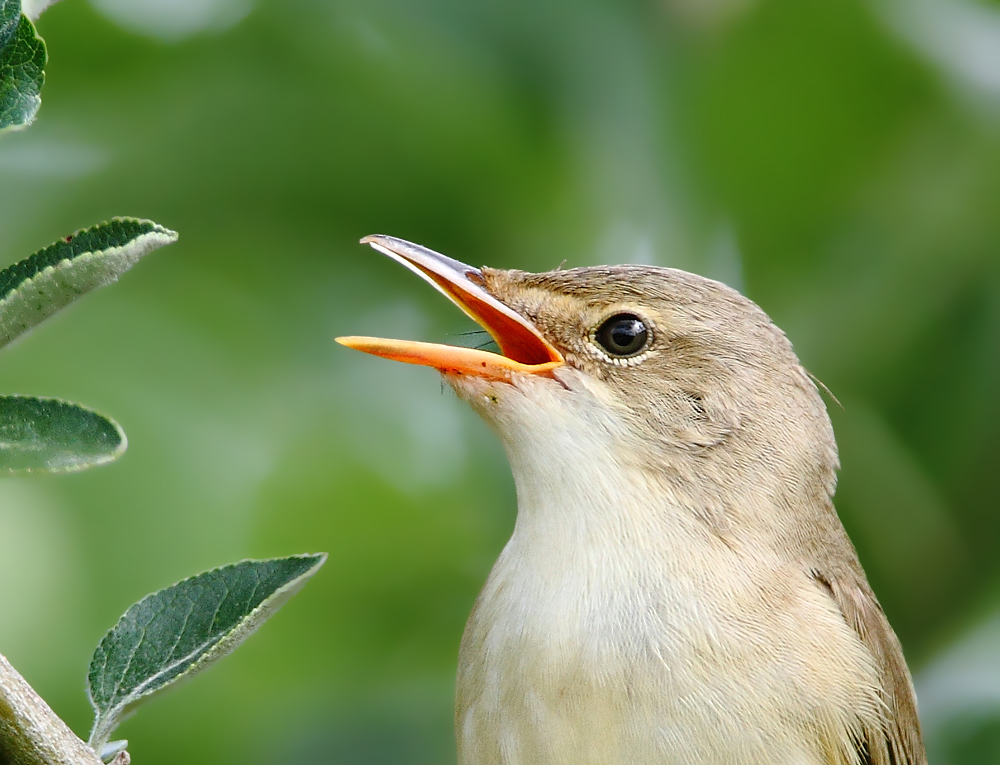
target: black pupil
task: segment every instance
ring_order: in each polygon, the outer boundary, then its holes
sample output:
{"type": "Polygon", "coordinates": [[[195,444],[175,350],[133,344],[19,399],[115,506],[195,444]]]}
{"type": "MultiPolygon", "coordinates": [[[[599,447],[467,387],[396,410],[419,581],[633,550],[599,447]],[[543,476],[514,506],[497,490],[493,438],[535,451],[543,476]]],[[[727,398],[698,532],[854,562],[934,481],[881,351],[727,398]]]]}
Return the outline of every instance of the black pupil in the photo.
{"type": "Polygon", "coordinates": [[[648,331],[643,321],[637,316],[630,314],[619,314],[608,319],[601,325],[596,334],[596,339],[607,352],[615,356],[629,356],[639,352],[645,348],[648,338],[648,331]]]}

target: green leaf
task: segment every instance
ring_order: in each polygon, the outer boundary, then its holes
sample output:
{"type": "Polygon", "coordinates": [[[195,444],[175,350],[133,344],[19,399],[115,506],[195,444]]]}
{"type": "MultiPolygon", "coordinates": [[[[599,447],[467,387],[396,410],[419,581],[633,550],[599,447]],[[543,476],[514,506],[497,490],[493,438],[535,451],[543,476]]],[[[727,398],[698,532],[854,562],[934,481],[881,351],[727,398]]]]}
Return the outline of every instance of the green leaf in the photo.
{"type": "Polygon", "coordinates": [[[326,553],[265,560],[247,560],[203,573],[147,596],[131,607],[105,636],[94,653],[88,675],[88,694],[95,711],[95,722],[88,744],[99,751],[122,719],[132,712],[137,703],[180,679],[189,677],[231,652],[304,585],[326,560],[326,553]]]}
{"type": "Polygon", "coordinates": [[[21,13],[21,9],[20,0],[0,0],[0,53],[2,53],[9,43],[19,28],[21,13]]]}
{"type": "Polygon", "coordinates": [[[131,218],[117,218],[66,237],[0,272],[0,347],[51,315],[84,292],[114,282],[143,256],[155,249],[176,241],[177,234],[151,221],[131,218]]]}
{"type": "Polygon", "coordinates": [[[47,61],[47,54],[44,42],[37,34],[33,23],[21,13],[20,0],[0,0],[0,130],[22,128],[31,123],[35,116],[41,103],[40,92],[44,82],[44,68],[47,61]]]}
{"type": "Polygon", "coordinates": [[[39,472],[54,473],[73,472],[112,461],[123,453],[127,445],[125,434],[116,423],[102,415],[78,405],[55,399],[45,399],[23,396],[0,396],[0,473],[14,474],[39,472]]]}

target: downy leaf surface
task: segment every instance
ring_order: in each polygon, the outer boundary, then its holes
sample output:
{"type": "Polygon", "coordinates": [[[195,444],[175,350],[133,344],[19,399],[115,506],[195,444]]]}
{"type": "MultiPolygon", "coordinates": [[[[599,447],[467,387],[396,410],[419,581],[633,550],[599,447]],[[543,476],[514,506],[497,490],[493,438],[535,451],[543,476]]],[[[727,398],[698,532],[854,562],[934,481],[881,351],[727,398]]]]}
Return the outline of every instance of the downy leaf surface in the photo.
{"type": "Polygon", "coordinates": [[[0,0],[0,130],[23,128],[32,122],[41,103],[40,92],[44,82],[44,68],[47,61],[46,47],[43,40],[37,35],[34,25],[21,11],[21,0],[0,0]]]}
{"type": "Polygon", "coordinates": [[[196,674],[235,649],[312,577],[327,558],[324,553],[263,560],[247,560],[202,573],[147,596],[131,607],[101,641],[93,656],[88,676],[88,694],[95,711],[95,721],[89,743],[98,752],[119,723],[132,712],[138,703],[179,680],[196,674]]]}
{"type": "Polygon", "coordinates": [[[105,416],[76,404],[59,400],[24,396],[0,396],[0,473],[19,474],[40,472],[49,473],[61,473],[74,472],[112,461],[123,453],[127,445],[125,434],[115,422],[105,416]]]}
{"type": "Polygon", "coordinates": [[[0,272],[0,346],[4,345],[45,319],[85,292],[115,281],[142,257],[157,248],[176,241],[178,234],[151,221],[131,218],[116,218],[109,221],[77,232],[64,238],[0,272]]]}

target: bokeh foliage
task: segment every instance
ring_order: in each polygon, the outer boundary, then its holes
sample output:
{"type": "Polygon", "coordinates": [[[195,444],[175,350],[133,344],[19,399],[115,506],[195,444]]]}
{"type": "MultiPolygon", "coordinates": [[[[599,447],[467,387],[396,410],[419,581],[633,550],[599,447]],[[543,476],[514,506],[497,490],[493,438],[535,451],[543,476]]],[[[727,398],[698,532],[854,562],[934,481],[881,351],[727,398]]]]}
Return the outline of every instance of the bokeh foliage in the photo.
{"type": "Polygon", "coordinates": [[[67,230],[120,213],[154,217],[185,235],[181,243],[130,272],[119,287],[87,299],[3,355],[0,389],[82,400],[113,413],[130,435],[131,450],[116,466],[72,477],[0,484],[0,647],[79,733],[89,721],[82,685],[89,648],[127,604],[168,581],[234,559],[329,549],[325,571],[283,616],[219,668],[121,729],[137,762],[442,763],[452,758],[450,715],[455,654],[465,616],[513,521],[514,496],[503,455],[484,426],[426,371],[363,357],[333,345],[335,334],[366,333],[439,340],[470,325],[411,275],[355,244],[366,233],[399,235],[472,263],[525,268],[641,261],[686,268],[730,282],[759,302],[789,334],[804,362],[844,404],[830,404],[844,463],[836,502],[916,672],[936,764],[989,762],[1000,743],[1000,648],[975,652],[976,634],[1000,607],[1000,395],[1000,90],[975,65],[959,12],[1000,26],[997,4],[779,0],[583,0],[570,6],[437,0],[260,0],[240,22],[164,42],[127,33],[81,0],[63,0],[38,21],[50,50],[44,105],[33,128],[0,142],[0,251],[10,263],[67,230]]]}

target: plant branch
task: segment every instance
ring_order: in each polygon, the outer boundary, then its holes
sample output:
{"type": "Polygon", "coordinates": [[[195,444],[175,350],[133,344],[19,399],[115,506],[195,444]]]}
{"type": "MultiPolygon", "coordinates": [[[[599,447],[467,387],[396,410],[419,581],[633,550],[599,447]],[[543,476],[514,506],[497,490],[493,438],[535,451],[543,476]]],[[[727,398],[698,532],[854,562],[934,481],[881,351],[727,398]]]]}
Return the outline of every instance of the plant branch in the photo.
{"type": "MultiPolygon", "coordinates": [[[[4,765],[104,765],[100,759],[89,746],[79,739],[11,665],[4,656],[0,654],[0,762],[4,765]]],[[[120,761],[127,763],[127,756],[120,761]]]]}

